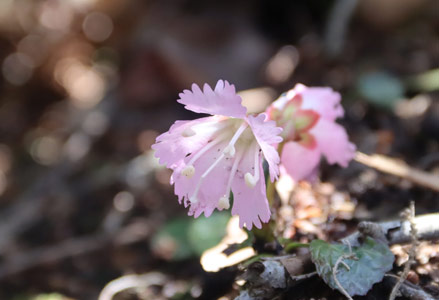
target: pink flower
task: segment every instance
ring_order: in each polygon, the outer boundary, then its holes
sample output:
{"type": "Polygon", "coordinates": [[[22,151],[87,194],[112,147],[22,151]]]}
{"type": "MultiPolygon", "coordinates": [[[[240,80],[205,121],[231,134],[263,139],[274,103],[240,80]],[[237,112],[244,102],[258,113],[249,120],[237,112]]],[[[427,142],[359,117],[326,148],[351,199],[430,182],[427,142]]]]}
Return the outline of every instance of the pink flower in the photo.
{"type": "Polygon", "coordinates": [[[330,164],[338,163],[341,167],[346,167],[355,154],[355,145],[349,142],[347,134],[344,128],[335,122],[337,118],[343,117],[344,111],[340,103],[340,94],[327,87],[307,87],[298,83],[295,88],[284,94],[270,106],[267,110],[270,119],[274,120],[284,129],[281,135],[285,142],[281,155],[281,166],[294,180],[314,180],[316,176],[322,154],[330,164]]]}
{"type": "Polygon", "coordinates": [[[194,83],[191,90],[186,90],[179,95],[178,102],[185,105],[186,109],[199,113],[203,113],[213,115],[190,121],[176,121],[167,132],[159,136],[152,148],[156,150],[156,156],[162,164],[173,170],[171,181],[174,186],[179,202],[189,207],[189,214],[197,217],[203,213],[209,217],[215,208],[221,210],[230,208],[230,193],[233,192],[233,203],[232,214],[240,216],[240,226],[246,226],[249,230],[254,225],[261,229],[261,222],[269,222],[270,212],[266,195],[266,189],[262,164],[264,157],[268,163],[270,176],[272,181],[278,176],[279,155],[273,145],[283,141],[279,135],[282,129],[276,126],[274,121],[268,121],[266,114],[260,114],[256,116],[246,115],[246,109],[241,103],[242,99],[236,94],[234,86],[225,81],[219,80],[214,90],[205,83],[203,91],[194,83]]]}

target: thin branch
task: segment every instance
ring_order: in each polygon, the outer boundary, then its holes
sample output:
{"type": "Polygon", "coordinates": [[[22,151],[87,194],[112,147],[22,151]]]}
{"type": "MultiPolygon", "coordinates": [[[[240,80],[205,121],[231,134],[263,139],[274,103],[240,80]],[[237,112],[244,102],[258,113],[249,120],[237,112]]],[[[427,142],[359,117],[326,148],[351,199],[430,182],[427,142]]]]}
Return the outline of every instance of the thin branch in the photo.
{"type": "Polygon", "coordinates": [[[358,162],[365,165],[378,170],[382,172],[394,175],[408,180],[412,182],[421,186],[426,187],[439,192],[439,176],[411,167],[404,162],[399,160],[382,155],[375,154],[369,155],[357,151],[354,159],[358,162]]]}
{"type": "Polygon", "coordinates": [[[417,235],[416,225],[414,221],[415,211],[415,206],[413,201],[412,201],[408,210],[403,213],[403,217],[410,223],[411,230],[410,232],[412,240],[411,243],[411,247],[409,253],[409,259],[405,264],[403,272],[398,280],[391,293],[388,300],[393,300],[396,298],[402,284],[407,277],[412,265],[415,261],[416,250],[418,242],[417,235]]]}
{"type": "Polygon", "coordinates": [[[310,278],[318,274],[315,270],[314,272],[309,273],[295,276],[291,276],[291,279],[295,281],[298,281],[310,278]]]}
{"type": "MultiPolygon", "coordinates": [[[[415,285],[407,281],[404,281],[401,285],[399,289],[400,292],[402,296],[410,299],[423,300],[435,300],[435,298],[429,294],[427,293],[418,286],[415,285]]],[[[400,278],[392,274],[386,274],[383,280],[384,283],[388,286],[394,287],[395,285],[399,279],[400,278]]]]}
{"type": "MultiPolygon", "coordinates": [[[[387,238],[389,245],[410,243],[412,239],[410,231],[410,222],[397,220],[395,221],[381,222],[372,224],[377,224],[387,238]]],[[[413,220],[417,230],[417,236],[418,240],[428,240],[430,241],[439,240],[439,213],[432,213],[434,214],[429,214],[417,216],[413,220]]],[[[349,241],[353,245],[358,245],[358,239],[361,233],[357,231],[341,240],[344,242],[349,241]]],[[[372,222],[362,222],[358,225],[370,223],[372,222]]]]}
{"type": "Polygon", "coordinates": [[[353,300],[353,299],[343,287],[337,278],[337,273],[338,267],[340,263],[343,263],[345,267],[347,267],[348,271],[350,270],[349,266],[347,266],[347,264],[343,262],[343,258],[344,259],[349,257],[345,255],[341,255],[337,260],[332,271],[333,278],[337,286],[342,294],[346,296],[349,300],[353,300]]]}
{"type": "Polygon", "coordinates": [[[100,293],[98,300],[112,300],[117,294],[126,290],[131,289],[151,286],[152,285],[161,285],[165,283],[166,277],[160,273],[152,272],[147,274],[137,275],[126,275],[109,282],[100,293]]]}

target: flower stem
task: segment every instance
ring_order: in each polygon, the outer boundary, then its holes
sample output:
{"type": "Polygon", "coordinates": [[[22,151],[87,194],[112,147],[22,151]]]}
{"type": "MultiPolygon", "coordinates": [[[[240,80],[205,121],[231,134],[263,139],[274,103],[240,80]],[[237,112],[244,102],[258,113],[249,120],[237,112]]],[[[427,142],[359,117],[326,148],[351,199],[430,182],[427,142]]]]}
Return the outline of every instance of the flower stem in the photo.
{"type": "Polygon", "coordinates": [[[267,192],[266,190],[267,197],[270,207],[272,206],[274,202],[275,188],[275,184],[269,180],[268,179],[267,186],[267,192]]]}

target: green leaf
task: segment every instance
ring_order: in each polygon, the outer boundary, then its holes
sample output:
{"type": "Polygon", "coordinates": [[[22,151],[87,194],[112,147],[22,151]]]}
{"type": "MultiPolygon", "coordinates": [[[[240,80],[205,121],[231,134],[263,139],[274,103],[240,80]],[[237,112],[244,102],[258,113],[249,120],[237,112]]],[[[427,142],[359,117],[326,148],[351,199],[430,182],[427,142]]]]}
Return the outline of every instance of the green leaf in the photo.
{"type": "Polygon", "coordinates": [[[244,268],[246,268],[253,263],[257,261],[259,261],[263,258],[273,257],[275,255],[271,254],[258,254],[260,255],[255,255],[253,256],[241,263],[244,268]]]}
{"type": "Polygon", "coordinates": [[[360,76],[357,82],[357,88],[360,94],[366,99],[370,102],[378,106],[386,108],[393,108],[397,101],[403,98],[404,92],[404,87],[400,80],[388,73],[382,72],[370,72],[360,76]]]}
{"type": "Polygon", "coordinates": [[[183,260],[202,255],[201,254],[206,250],[218,244],[225,235],[227,223],[230,217],[228,213],[215,212],[208,218],[201,216],[196,219],[189,217],[182,217],[171,220],[156,233],[152,240],[152,246],[154,250],[165,258],[172,260],[183,260]]]}
{"type": "Polygon", "coordinates": [[[213,213],[209,218],[201,217],[193,220],[188,229],[188,239],[191,247],[197,255],[201,256],[204,251],[218,244],[222,239],[226,233],[226,229],[227,223],[229,219],[229,215],[225,213],[213,213]]]}
{"type": "Polygon", "coordinates": [[[337,278],[340,284],[343,288],[350,296],[359,295],[364,295],[372,288],[373,284],[381,281],[385,273],[392,269],[394,257],[388,246],[373,239],[368,236],[362,246],[352,248],[352,253],[347,245],[341,244],[330,244],[321,240],[315,240],[311,242],[310,247],[312,260],[320,277],[332,288],[342,291],[336,283],[333,274],[333,269],[337,261],[341,256],[345,256],[343,262],[349,266],[349,271],[341,262],[337,268],[337,278]]]}
{"type": "Polygon", "coordinates": [[[423,92],[427,92],[439,90],[439,68],[436,68],[420,74],[410,77],[407,82],[410,88],[423,92]]]}
{"type": "Polygon", "coordinates": [[[296,249],[299,248],[304,248],[309,247],[309,244],[296,242],[292,242],[285,244],[284,250],[286,253],[290,253],[291,251],[296,249]]]}
{"type": "Polygon", "coordinates": [[[193,219],[187,217],[177,218],[172,220],[160,229],[158,233],[153,237],[152,242],[152,246],[154,250],[160,253],[166,258],[173,260],[180,260],[187,259],[194,256],[193,250],[188,242],[187,234],[190,224],[193,219]]]}

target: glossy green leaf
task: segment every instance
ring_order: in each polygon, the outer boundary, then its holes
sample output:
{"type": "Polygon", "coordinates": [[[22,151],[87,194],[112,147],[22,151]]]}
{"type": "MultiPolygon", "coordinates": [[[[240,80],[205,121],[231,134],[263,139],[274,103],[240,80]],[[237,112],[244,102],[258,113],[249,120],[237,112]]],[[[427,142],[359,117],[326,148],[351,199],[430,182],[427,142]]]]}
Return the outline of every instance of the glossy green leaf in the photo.
{"type": "Polygon", "coordinates": [[[352,253],[347,245],[341,244],[330,244],[321,240],[315,240],[310,243],[311,258],[315,265],[318,273],[323,280],[332,288],[341,291],[334,279],[333,270],[340,256],[351,257],[343,259],[344,263],[349,266],[349,271],[341,262],[338,266],[336,275],[340,284],[350,296],[364,295],[372,288],[373,284],[381,281],[385,273],[392,269],[394,257],[388,246],[373,239],[368,237],[361,246],[352,248],[352,253]]]}

